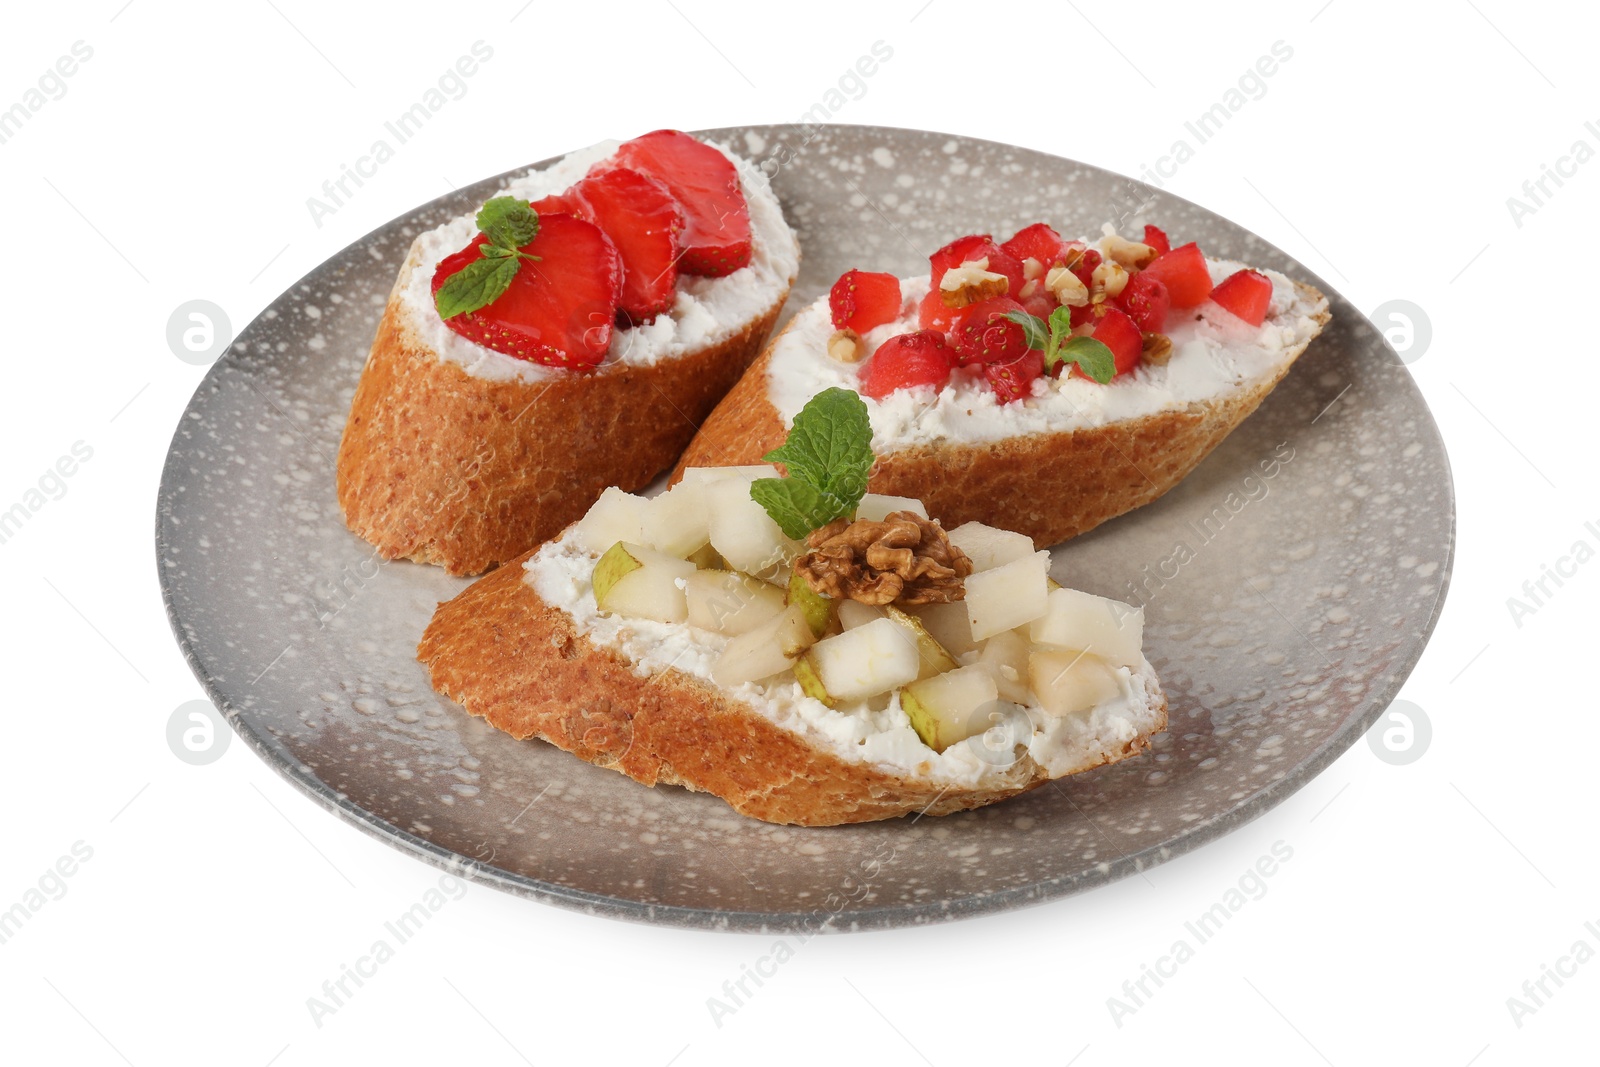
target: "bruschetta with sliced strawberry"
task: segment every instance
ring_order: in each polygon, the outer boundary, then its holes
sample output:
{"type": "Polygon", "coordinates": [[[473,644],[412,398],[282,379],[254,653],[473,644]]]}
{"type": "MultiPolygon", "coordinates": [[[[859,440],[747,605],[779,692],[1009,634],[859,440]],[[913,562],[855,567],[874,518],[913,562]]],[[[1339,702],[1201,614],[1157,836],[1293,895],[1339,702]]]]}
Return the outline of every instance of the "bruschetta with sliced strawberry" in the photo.
{"type": "Polygon", "coordinates": [[[1179,482],[1263,400],[1329,320],[1323,294],[1278,272],[1207,257],[1194,241],[1174,246],[1162,230],[1148,225],[1136,241],[1107,228],[1100,238],[1067,240],[1046,223],[1035,223],[1001,242],[982,234],[964,236],[931,253],[928,275],[910,278],[853,269],[840,276],[827,296],[797,313],[709,418],[680,461],[679,468],[757,463],[778,445],[807,398],[828,387],[858,391],[868,406],[878,460],[870,479],[873,492],[918,498],[949,527],[975,520],[1028,534],[1039,545],[1056,544],[1159,497],[1179,482]]]}
{"type": "Polygon", "coordinates": [[[826,826],[915,814],[942,815],[994,803],[1058,778],[1137,755],[1166,724],[1166,698],[1144,652],[1142,610],[1053,582],[1050,556],[1022,534],[970,522],[946,531],[917,500],[866,493],[873,458],[866,406],[855,392],[834,387],[805,404],[775,458],[785,466],[690,468],[674,488],[650,499],[611,488],[561,536],[482,579],[436,610],[417,650],[437,690],[516,738],[538,738],[649,785],[674,784],[717,795],[742,814],[777,823],[826,826]]]}
{"type": "Polygon", "coordinates": [[[517,178],[481,208],[418,236],[399,271],[354,395],[337,462],[337,494],[347,525],[389,557],[439,564],[454,574],[475,574],[523,553],[581,516],[608,485],[636,490],[670,467],[706,415],[740,376],[764,343],[798,271],[799,247],[763,174],[727,149],[669,129],[621,143],[604,143],[517,178]]]}

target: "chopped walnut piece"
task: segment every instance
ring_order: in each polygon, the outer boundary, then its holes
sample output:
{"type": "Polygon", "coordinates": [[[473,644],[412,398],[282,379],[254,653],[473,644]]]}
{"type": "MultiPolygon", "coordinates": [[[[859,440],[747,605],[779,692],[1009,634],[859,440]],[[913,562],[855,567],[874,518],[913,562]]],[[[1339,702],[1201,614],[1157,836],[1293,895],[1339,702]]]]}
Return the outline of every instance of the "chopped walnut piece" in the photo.
{"type": "Polygon", "coordinates": [[[973,571],[970,559],[948,539],[941,526],[907,510],[889,513],[883,521],[839,519],[812,532],[807,539],[809,550],[795,561],[795,569],[815,592],[838,599],[850,599],[877,607],[895,602],[910,606],[960,600],[964,597],[963,579],[973,571]]]}
{"type": "Polygon", "coordinates": [[[1148,332],[1143,334],[1142,360],[1154,365],[1166,365],[1171,357],[1173,346],[1169,337],[1159,332],[1148,332]]]}
{"type": "Polygon", "coordinates": [[[1094,268],[1091,277],[1091,301],[1102,302],[1107,299],[1117,297],[1125,287],[1129,277],[1128,271],[1114,260],[1105,260],[1094,268]]]}
{"type": "Polygon", "coordinates": [[[1133,269],[1142,269],[1155,259],[1158,253],[1154,247],[1140,242],[1131,241],[1114,234],[1105,236],[1101,243],[1107,257],[1126,268],[1133,269]]]}
{"type": "Polygon", "coordinates": [[[1060,304],[1070,307],[1079,307],[1088,305],[1090,293],[1087,287],[1067,266],[1055,266],[1050,269],[1045,278],[1046,287],[1053,293],[1060,304]]]}
{"type": "Polygon", "coordinates": [[[853,363],[858,361],[862,354],[859,335],[852,329],[840,329],[830,336],[826,346],[827,355],[840,362],[853,363]]]}
{"type": "Polygon", "coordinates": [[[962,308],[981,301],[1006,294],[1009,288],[1009,279],[1003,274],[988,271],[988,257],[969,261],[947,269],[939,283],[941,300],[945,307],[955,309],[962,308]]]}

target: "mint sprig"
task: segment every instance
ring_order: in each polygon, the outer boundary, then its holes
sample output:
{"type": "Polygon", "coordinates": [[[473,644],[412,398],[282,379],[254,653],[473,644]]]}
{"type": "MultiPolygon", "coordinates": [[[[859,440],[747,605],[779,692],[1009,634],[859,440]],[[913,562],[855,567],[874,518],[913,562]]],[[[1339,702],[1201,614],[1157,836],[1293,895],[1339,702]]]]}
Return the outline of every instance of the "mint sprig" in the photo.
{"type": "Polygon", "coordinates": [[[1088,336],[1072,337],[1071,308],[1060,305],[1052,311],[1048,322],[1023,310],[1014,310],[1006,313],[1006,317],[1022,326],[1028,347],[1043,351],[1046,374],[1052,373],[1058,363],[1077,364],[1088,377],[1100,384],[1108,384],[1116,373],[1114,354],[1104,343],[1088,336]]]}
{"type": "Polygon", "coordinates": [[[539,229],[538,216],[528,202],[516,197],[504,196],[488,200],[476,215],[476,224],[487,240],[477,247],[482,258],[469,263],[446,279],[435,295],[435,304],[441,319],[447,319],[485,307],[501,296],[509,287],[524,259],[537,261],[540,257],[519,250],[534,239],[539,229]]]}
{"type": "Polygon", "coordinates": [[[871,445],[871,429],[866,405],[855,391],[834,387],[816,394],[798,413],[784,444],[763,457],[765,461],[785,464],[788,477],[756,479],[752,484],[751,495],[789,537],[796,540],[836,519],[852,515],[866,491],[868,476],[874,461],[871,445]]]}

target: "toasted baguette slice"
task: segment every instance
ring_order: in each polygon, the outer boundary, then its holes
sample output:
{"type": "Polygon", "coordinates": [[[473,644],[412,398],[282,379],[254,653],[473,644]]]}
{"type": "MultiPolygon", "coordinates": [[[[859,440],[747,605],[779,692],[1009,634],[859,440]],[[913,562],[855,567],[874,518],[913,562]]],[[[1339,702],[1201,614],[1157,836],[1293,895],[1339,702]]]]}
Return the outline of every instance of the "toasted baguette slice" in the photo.
{"type": "MultiPolygon", "coordinates": [[[[966,752],[964,759],[918,747],[909,726],[900,726],[912,754],[874,761],[866,756],[859,738],[821,729],[795,706],[805,699],[796,686],[773,701],[752,685],[729,691],[712,684],[691,653],[672,652],[637,621],[595,616],[593,595],[572,581],[572,565],[591,568],[594,562],[561,539],[479,580],[454,599],[440,605],[419,643],[418,658],[427,665],[436,689],[515,738],[541,738],[594,764],[618,771],[646,785],[671,784],[717,795],[742,814],[770,822],[814,826],[874,821],[914,813],[945,815],[1005,800],[1050,780],[1137,755],[1166,724],[1166,699],[1148,662],[1131,675],[1126,703],[1061,726],[1063,742],[1048,750],[1048,767],[1036,761],[1031,750],[992,763],[966,752]],[[539,590],[572,597],[573,611],[549,603],[539,590]]],[[[816,713],[835,716],[814,701],[816,713]]]]}
{"type": "MultiPolygon", "coordinates": [[[[608,359],[590,374],[545,367],[481,347],[449,331],[433,311],[429,282],[440,257],[464,246],[475,228],[469,215],[416,238],[391,293],[354,397],[337,460],[337,494],[348,527],[378,548],[381,556],[441,565],[452,574],[471,575],[513,558],[580,518],[605,487],[640,488],[670,466],[707,415],[759,352],[777,318],[798,269],[799,247],[763,174],[742,165],[741,177],[752,216],[752,265],[723,278],[680,278],[678,305],[651,324],[615,331],[608,359]]],[[[531,200],[564,189],[615,148],[614,141],[575,154],[512,183],[507,192],[531,200]]]]}
{"type": "MultiPolygon", "coordinates": [[[[1329,319],[1326,297],[1313,288],[1269,271],[1275,290],[1272,314],[1257,333],[1270,347],[1232,365],[1204,347],[1186,348],[1198,330],[1243,332],[1250,329],[1213,304],[1171,316],[1185,321],[1173,332],[1174,350],[1166,366],[1145,365],[1104,385],[1064,380],[1012,405],[1002,405],[979,383],[901,391],[868,403],[878,460],[870,480],[871,492],[917,498],[949,529],[971,520],[1027,534],[1040,546],[1057,544],[1161,496],[1186,476],[1263,401],[1329,319]]],[[[856,387],[857,366],[829,360],[825,346],[832,329],[826,297],[797,314],[711,415],[679,461],[673,480],[687,467],[752,464],[782,443],[803,399],[828,386],[856,387]]],[[[863,340],[869,350],[896,333],[916,329],[916,304],[927,291],[927,278],[902,281],[908,311],[899,322],[874,330],[863,340]]],[[[1213,276],[1222,278],[1242,265],[1212,262],[1213,276]]]]}

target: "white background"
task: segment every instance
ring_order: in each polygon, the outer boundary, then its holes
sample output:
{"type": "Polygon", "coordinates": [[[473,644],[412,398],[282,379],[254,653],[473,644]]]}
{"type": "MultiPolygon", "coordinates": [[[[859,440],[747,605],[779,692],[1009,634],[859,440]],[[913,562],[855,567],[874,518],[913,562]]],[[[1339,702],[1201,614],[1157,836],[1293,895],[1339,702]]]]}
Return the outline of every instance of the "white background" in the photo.
{"type": "Polygon", "coordinates": [[[1197,1062],[1507,1064],[1588,1059],[1600,962],[1587,963],[1519,1026],[1506,1002],[1581,939],[1600,951],[1600,864],[1594,856],[1594,600],[1600,564],[1587,564],[1519,627],[1506,602],[1600,523],[1595,474],[1594,240],[1600,161],[1584,165],[1518,226],[1505,201],[1582,139],[1600,148],[1592,21],[1503,0],[1415,5],[1347,0],[1238,4],[733,3],[372,5],[253,0],[230,4],[110,1],[8,8],[0,49],[0,107],[9,106],[80,39],[94,54],[0,151],[7,331],[0,510],[17,501],[78,440],[94,449],[66,488],[0,549],[7,676],[0,909],[11,906],[80,840],[93,855],[0,951],[0,1055],[10,1062],[273,1064],[372,1062],[880,1063],[885,1064],[1197,1062]],[[161,609],[150,535],[159,469],[177,418],[205,371],[175,359],[163,336],[170,311],[194,297],[216,301],[241,328],[295,279],[362,233],[451,187],[611,135],[798,119],[879,39],[894,53],[835,120],[934,129],[1008,141],[1139,174],[1279,39],[1294,56],[1168,186],[1286,247],[1366,311],[1400,297],[1432,317],[1432,346],[1411,367],[1450,448],[1459,506],[1458,556],[1443,620],[1403,694],[1432,718],[1432,746],[1411,766],[1388,766],[1361,742],[1290,801],[1229,837],[1139,877],[1041,907],[942,927],[813,939],[720,1028],[705,1004],[773,941],[597,920],[472,886],[319,1028],[305,1003],[438,879],[438,873],[328,816],[237,743],[212,766],[184,765],[166,747],[168,715],[201,692],[179,655],[161,609]],[[319,229],[304,203],[479,39],[495,54],[427,127],[319,229]],[[1114,1022],[1107,1004],[1279,840],[1294,853],[1247,907],[1135,1013],[1114,1022]]]}

